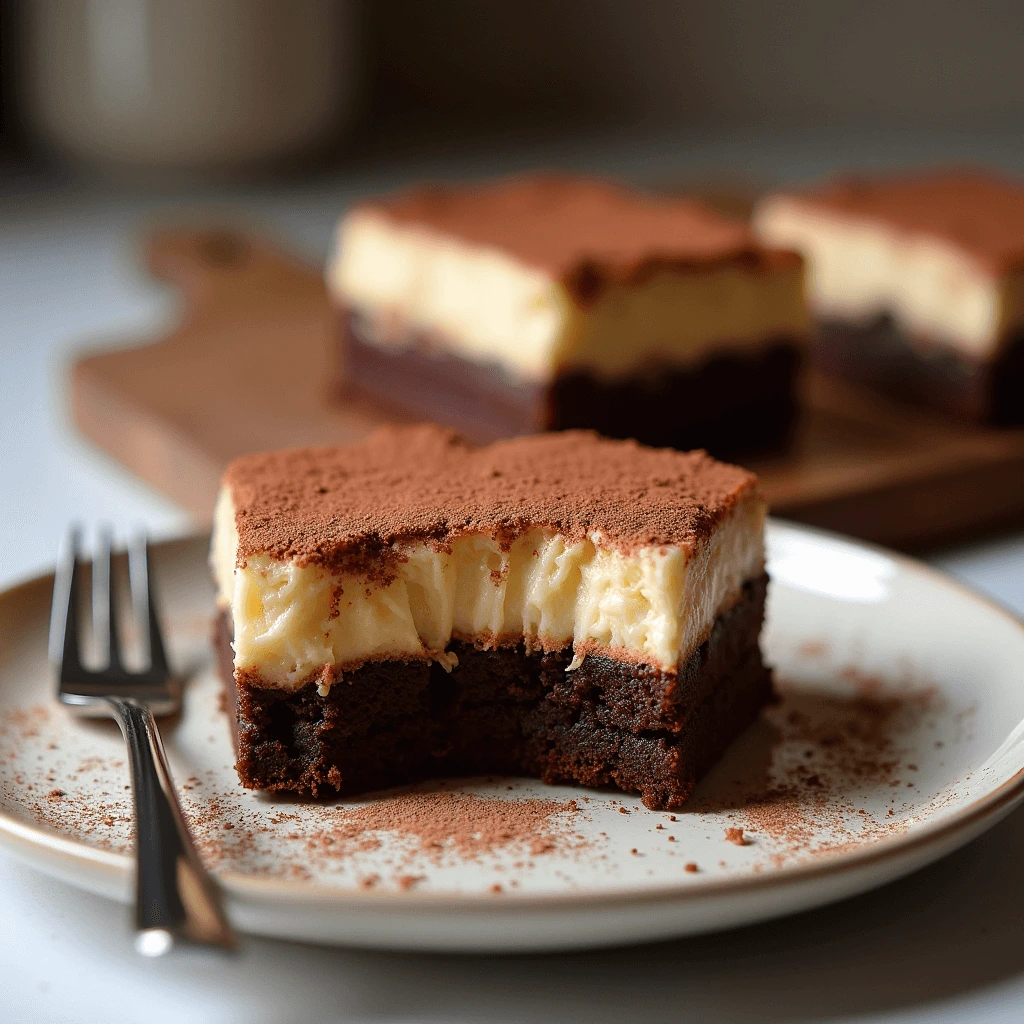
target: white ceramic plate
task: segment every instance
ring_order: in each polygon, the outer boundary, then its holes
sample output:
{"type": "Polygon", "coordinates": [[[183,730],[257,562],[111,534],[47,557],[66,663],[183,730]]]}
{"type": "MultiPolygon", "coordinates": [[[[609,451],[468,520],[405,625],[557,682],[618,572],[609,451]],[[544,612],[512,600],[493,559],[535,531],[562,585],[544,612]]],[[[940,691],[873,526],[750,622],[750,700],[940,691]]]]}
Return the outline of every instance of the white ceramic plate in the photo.
{"type": "MultiPolygon", "coordinates": [[[[774,522],[768,527],[771,586],[764,645],[783,697],[731,749],[683,813],[652,812],[621,794],[497,778],[454,781],[366,799],[315,805],[269,799],[239,789],[208,640],[212,595],[205,564],[206,540],[180,541],[156,548],[154,562],[172,659],[188,679],[185,714],[164,731],[180,793],[203,853],[228,891],[231,917],[242,930],[291,938],[376,947],[445,950],[537,950],[617,944],[719,929],[809,908],[881,885],[952,851],[998,821],[1024,797],[1024,625],[1003,611],[917,562],[820,532],[774,522]],[[416,824],[420,813],[450,815],[452,838],[416,824]],[[393,814],[400,831],[383,829],[393,814]]],[[[55,703],[45,655],[50,579],[40,579],[0,595],[0,845],[44,871],[86,889],[127,902],[131,891],[131,810],[121,740],[111,724],[74,721],[55,703]]]]}

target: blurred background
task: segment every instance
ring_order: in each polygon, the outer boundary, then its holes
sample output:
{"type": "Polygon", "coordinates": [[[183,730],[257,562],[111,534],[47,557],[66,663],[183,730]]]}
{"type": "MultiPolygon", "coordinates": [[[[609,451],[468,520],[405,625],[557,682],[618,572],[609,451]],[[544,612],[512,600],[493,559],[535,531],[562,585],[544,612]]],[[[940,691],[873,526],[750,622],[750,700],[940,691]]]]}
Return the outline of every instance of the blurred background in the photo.
{"type": "Polygon", "coordinates": [[[0,581],[43,570],[69,518],[112,518],[119,529],[141,520],[160,536],[192,529],[194,519],[82,438],[71,423],[68,365],[79,350],[136,345],[170,330],[181,315],[178,292],[156,282],[140,268],[140,249],[153,228],[170,223],[240,224],[268,234],[317,267],[328,254],[337,217],[353,199],[419,179],[478,178],[541,166],[619,175],[645,185],[748,197],[763,189],[843,171],[972,161],[1013,172],[1024,171],[1024,5],[1010,0],[971,5],[945,0],[902,0],[845,5],[814,2],[553,0],[512,4],[483,0],[0,0],[0,427],[7,442],[2,471],[8,520],[24,525],[19,544],[0,551],[0,581]]]}
{"type": "MultiPolygon", "coordinates": [[[[966,135],[1007,136],[1007,158],[1024,119],[1024,80],[1020,59],[1024,9],[1012,0],[970,5],[948,0],[900,0],[846,5],[787,0],[775,3],[564,0],[510,4],[487,0],[376,0],[19,0],[3,7],[4,144],[9,160],[40,160],[46,155],[82,164],[253,174],[258,166],[342,168],[382,153],[422,154],[529,142],[574,145],[600,137],[665,138],[678,143],[742,138],[765,145],[779,133],[805,139],[854,133],[924,143],[934,132],[936,148],[967,149],[966,135]]],[[[877,162],[883,155],[865,151],[863,161],[877,162]]],[[[768,168],[751,152],[752,170],[768,168]]]]}

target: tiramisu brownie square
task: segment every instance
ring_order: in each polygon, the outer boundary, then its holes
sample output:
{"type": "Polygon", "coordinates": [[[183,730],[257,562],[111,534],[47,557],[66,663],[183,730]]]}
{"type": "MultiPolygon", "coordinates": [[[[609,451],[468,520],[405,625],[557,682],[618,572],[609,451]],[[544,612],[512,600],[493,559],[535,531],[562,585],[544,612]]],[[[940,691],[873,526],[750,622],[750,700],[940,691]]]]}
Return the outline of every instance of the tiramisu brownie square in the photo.
{"type": "Polygon", "coordinates": [[[211,558],[219,590],[221,660],[237,716],[238,771],[244,786],[314,795],[357,792],[445,774],[513,773],[639,792],[649,807],[678,807],[700,776],[768,700],[772,686],[758,646],[766,589],[762,538],[765,509],[751,474],[698,453],[655,450],[582,432],[539,435],[477,448],[439,427],[385,428],[354,447],[306,449],[247,456],[229,466],[219,503],[211,558]]]}
{"type": "Polygon", "coordinates": [[[608,436],[682,448],[705,447],[716,453],[778,448],[787,438],[794,413],[793,382],[808,330],[802,295],[801,258],[761,247],[745,225],[692,200],[656,198],[598,181],[537,176],[472,187],[426,188],[357,205],[342,219],[327,281],[340,311],[345,386],[398,404],[418,416],[455,427],[479,442],[549,429],[593,428],[608,436]]]}
{"type": "Polygon", "coordinates": [[[905,400],[926,405],[969,420],[1006,425],[1024,423],[1024,183],[977,171],[923,173],[904,177],[839,180],[817,189],[767,197],[755,211],[754,226],[765,243],[799,249],[808,261],[808,297],[817,322],[817,358],[826,368],[905,400]]]}

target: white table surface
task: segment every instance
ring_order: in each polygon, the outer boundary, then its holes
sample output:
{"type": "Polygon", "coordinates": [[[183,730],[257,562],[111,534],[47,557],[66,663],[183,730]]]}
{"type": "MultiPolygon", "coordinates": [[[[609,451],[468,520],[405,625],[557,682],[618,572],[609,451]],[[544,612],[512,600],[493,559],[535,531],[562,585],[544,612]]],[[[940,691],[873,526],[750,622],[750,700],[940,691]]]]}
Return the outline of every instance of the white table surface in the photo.
{"type": "MultiPolygon", "coordinates": [[[[946,861],[875,893],[795,918],[709,937],[616,951],[540,957],[446,957],[342,951],[253,938],[231,959],[185,949],[155,963],[134,956],[124,908],[49,880],[31,869],[0,856],[0,1021],[94,1022],[435,1021],[477,1022],[671,1020],[744,1021],[1024,1021],[1024,876],[1019,867],[1024,840],[1024,813],[1019,813],[946,861]]],[[[310,183],[189,192],[117,189],[9,173],[0,185],[0,527],[7,540],[0,549],[0,587],[47,570],[68,520],[111,521],[121,533],[141,523],[161,538],[190,530],[188,517],[77,436],[69,421],[66,398],[66,355],[86,339],[143,336],[174,320],[174,298],[136,271],[132,245],[149,223],[207,215],[254,218],[315,256],[326,253],[334,216],[353,196],[420,175],[474,175],[539,163],[656,175],[673,170],[701,176],[736,166],[753,178],[799,179],[839,167],[974,157],[1022,170],[1014,134],[934,138],[899,136],[834,140],[725,138],[704,141],[650,140],[535,148],[529,154],[493,145],[454,161],[450,154],[415,165],[367,161],[346,175],[310,183]]],[[[934,555],[932,561],[1024,614],[1024,533],[934,555]]]]}

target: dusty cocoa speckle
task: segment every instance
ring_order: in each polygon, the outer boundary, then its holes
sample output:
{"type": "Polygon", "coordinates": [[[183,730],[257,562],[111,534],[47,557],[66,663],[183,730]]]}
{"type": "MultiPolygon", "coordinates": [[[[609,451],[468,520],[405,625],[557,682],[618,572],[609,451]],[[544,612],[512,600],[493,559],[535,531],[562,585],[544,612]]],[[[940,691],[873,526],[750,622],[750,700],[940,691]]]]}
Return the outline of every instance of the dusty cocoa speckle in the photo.
{"type": "Polygon", "coordinates": [[[335,448],[304,448],[242,456],[229,465],[224,479],[234,498],[239,558],[260,554],[356,573],[369,581],[391,579],[402,547],[412,542],[447,543],[470,532],[498,537],[505,546],[542,523],[574,543],[599,529],[618,550],[674,545],[690,550],[754,491],[755,477],[746,470],[712,460],[705,452],[646,448],[633,441],[611,440],[583,431],[553,432],[503,440],[484,448],[474,447],[452,431],[430,424],[382,427],[361,443],[335,448]],[[665,487],[650,487],[651,478],[665,478],[665,487]]]}
{"type": "Polygon", "coordinates": [[[803,658],[812,659],[820,659],[826,657],[829,652],[829,646],[827,642],[823,640],[811,640],[801,643],[796,650],[798,655],[803,658]]]}
{"type": "Polygon", "coordinates": [[[759,834],[757,854],[776,866],[860,847],[881,837],[905,833],[909,819],[884,808],[861,815],[865,797],[904,786],[898,775],[918,759],[906,754],[934,747],[930,732],[953,713],[935,688],[911,676],[895,684],[852,667],[839,674],[853,688],[853,695],[818,692],[777,680],[780,701],[764,711],[758,724],[724,761],[717,784],[699,786],[686,809],[734,817],[736,826],[759,834]]]}
{"type": "MultiPolygon", "coordinates": [[[[532,892],[533,860],[545,876],[578,886],[594,871],[614,874],[628,867],[614,849],[624,838],[639,838],[638,831],[665,831],[665,843],[631,854],[660,878],[694,872],[681,860],[682,847],[708,836],[712,851],[727,826],[754,840],[720,872],[723,876],[818,859],[903,833],[940,800],[959,797],[933,788],[942,756],[937,735],[954,747],[954,728],[970,711],[949,705],[925,681],[873,679],[862,671],[846,671],[838,692],[829,678],[819,691],[780,679],[780,696],[678,814],[650,812],[593,790],[570,801],[567,791],[552,790],[547,800],[527,798],[523,807],[513,798],[527,791],[543,799],[545,790],[499,777],[495,782],[452,780],[368,797],[311,804],[258,796],[239,789],[229,768],[231,756],[227,722],[211,716],[211,747],[202,756],[223,755],[221,763],[184,768],[178,781],[182,803],[204,858],[214,868],[357,890],[377,887],[399,891],[398,877],[429,878],[430,892],[463,886],[458,865],[472,861],[478,891],[488,895],[500,883],[505,893],[532,892]],[[635,833],[628,823],[609,828],[608,812],[634,816],[635,833]],[[669,839],[667,824],[685,822],[684,835],[669,839]],[[492,807],[511,800],[512,809],[492,807]]],[[[117,731],[69,725],[62,716],[30,710],[18,715],[0,714],[0,796],[27,819],[98,849],[131,853],[133,822],[128,776],[117,731]]],[[[699,865],[700,872],[714,868],[714,859],[699,865]]]]}
{"type": "Polygon", "coordinates": [[[1017,180],[982,170],[954,168],[925,175],[849,176],[834,179],[801,195],[801,202],[816,215],[837,216],[847,221],[883,224],[894,233],[935,237],[962,250],[968,260],[998,278],[1020,267],[1021,239],[1024,234],[1024,203],[1017,180]]]}
{"type": "Polygon", "coordinates": [[[408,874],[399,876],[396,880],[398,885],[403,891],[407,891],[420,882],[424,880],[425,876],[419,875],[411,875],[408,874]]]}
{"type": "MultiPolygon", "coordinates": [[[[364,802],[300,806],[298,813],[277,808],[268,816],[256,808],[242,812],[227,795],[204,798],[190,795],[187,810],[202,856],[215,867],[253,860],[261,866],[255,870],[279,875],[293,869],[318,874],[343,871],[347,862],[362,860],[351,883],[367,889],[379,883],[376,868],[386,868],[385,875],[398,887],[400,877],[419,879],[429,877],[425,870],[430,863],[442,868],[473,861],[485,864],[509,847],[534,856],[579,857],[589,844],[572,826],[578,807],[574,801],[488,796],[463,792],[456,781],[424,784],[364,802]],[[225,830],[226,817],[234,827],[225,830]]],[[[519,861],[523,871],[533,866],[519,861]]]]}

